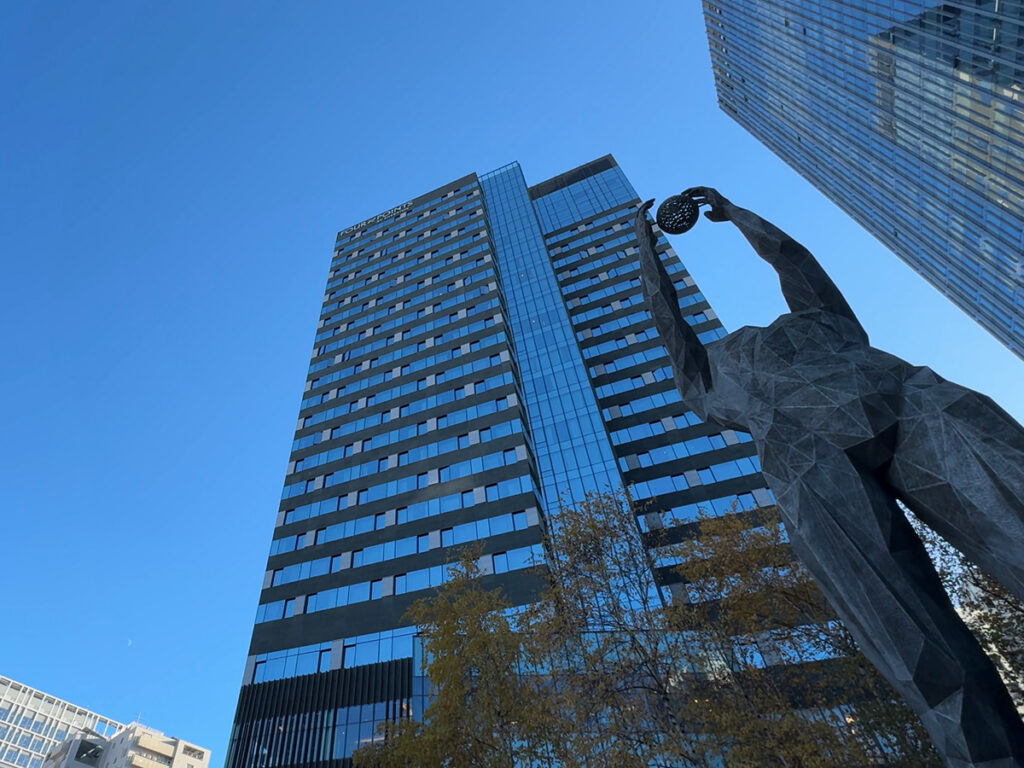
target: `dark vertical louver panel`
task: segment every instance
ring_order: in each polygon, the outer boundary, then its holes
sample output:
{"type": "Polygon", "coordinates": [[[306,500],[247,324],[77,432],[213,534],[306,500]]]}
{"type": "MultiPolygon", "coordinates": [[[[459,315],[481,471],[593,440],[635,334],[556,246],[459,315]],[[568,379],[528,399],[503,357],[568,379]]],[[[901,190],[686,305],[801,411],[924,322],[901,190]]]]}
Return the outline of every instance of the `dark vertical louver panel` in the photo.
{"type": "Polygon", "coordinates": [[[234,733],[225,768],[345,768],[351,764],[348,758],[335,758],[334,732],[335,714],[340,708],[388,702],[390,711],[394,711],[393,702],[410,700],[412,693],[412,659],[400,659],[386,662],[244,686],[238,700],[234,733]]]}

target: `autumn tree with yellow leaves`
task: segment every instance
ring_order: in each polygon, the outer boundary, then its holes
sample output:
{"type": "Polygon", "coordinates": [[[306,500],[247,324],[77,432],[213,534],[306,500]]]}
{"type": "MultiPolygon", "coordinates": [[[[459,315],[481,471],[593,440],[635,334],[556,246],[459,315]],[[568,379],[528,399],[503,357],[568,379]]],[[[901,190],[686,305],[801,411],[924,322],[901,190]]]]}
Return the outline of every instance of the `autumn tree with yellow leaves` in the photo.
{"type": "Polygon", "coordinates": [[[424,665],[434,693],[421,722],[406,720],[385,725],[381,739],[355,753],[355,765],[370,768],[517,768],[521,766],[580,768],[736,767],[783,768],[895,765],[919,768],[939,765],[917,720],[862,657],[804,570],[793,561],[775,509],[700,517],[682,528],[641,531],[634,508],[623,493],[599,493],[558,512],[545,533],[545,591],[535,603],[514,607],[497,591],[484,589],[474,566],[480,551],[466,552],[446,585],[411,609],[407,618],[421,629],[424,665]]]}

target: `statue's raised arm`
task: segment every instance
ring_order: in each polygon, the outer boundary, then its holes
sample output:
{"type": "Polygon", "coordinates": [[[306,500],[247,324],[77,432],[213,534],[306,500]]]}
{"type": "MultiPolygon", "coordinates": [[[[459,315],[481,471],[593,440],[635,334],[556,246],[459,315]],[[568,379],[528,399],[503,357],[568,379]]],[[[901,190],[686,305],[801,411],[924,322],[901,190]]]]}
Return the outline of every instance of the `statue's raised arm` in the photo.
{"type": "Polygon", "coordinates": [[[703,400],[711,388],[712,380],[707,351],[697,335],[683,319],[679,309],[677,293],[670,278],[656,253],[656,237],[646,214],[654,202],[650,200],[641,205],[635,217],[635,231],[640,251],[640,273],[643,296],[651,310],[655,325],[668,352],[676,385],[685,404],[700,415],[704,413],[703,400]]]}
{"type": "MultiPolygon", "coordinates": [[[[848,318],[860,326],[859,322],[840,291],[814,257],[807,249],[777,227],[751,211],[736,206],[711,187],[693,187],[681,193],[700,205],[710,205],[710,210],[705,212],[705,217],[712,221],[731,221],[741,232],[761,258],[770,264],[778,274],[783,295],[790,309],[795,312],[810,309],[820,309],[848,318]]],[[[865,342],[868,337],[861,327],[865,342]]]]}

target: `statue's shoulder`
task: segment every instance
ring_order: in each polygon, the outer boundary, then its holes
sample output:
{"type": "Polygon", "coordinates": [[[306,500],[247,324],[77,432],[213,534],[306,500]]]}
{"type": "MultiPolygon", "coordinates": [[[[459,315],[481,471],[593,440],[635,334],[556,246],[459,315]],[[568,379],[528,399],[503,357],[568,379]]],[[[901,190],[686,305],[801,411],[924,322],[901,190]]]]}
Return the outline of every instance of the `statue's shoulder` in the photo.
{"type": "Polygon", "coordinates": [[[723,337],[707,345],[708,353],[714,355],[716,351],[720,354],[736,354],[757,341],[767,329],[760,326],[747,325],[739,328],[727,334],[723,337]]]}
{"type": "Polygon", "coordinates": [[[745,325],[729,333],[722,338],[708,345],[709,352],[713,353],[717,349],[720,357],[724,355],[733,356],[752,350],[787,327],[815,322],[813,318],[808,318],[804,312],[786,313],[779,316],[767,326],[745,325]]]}
{"type": "Polygon", "coordinates": [[[715,342],[713,344],[719,344],[731,342],[735,343],[741,341],[746,338],[754,337],[762,334],[772,326],[764,326],[746,325],[738,328],[728,334],[715,342]]]}

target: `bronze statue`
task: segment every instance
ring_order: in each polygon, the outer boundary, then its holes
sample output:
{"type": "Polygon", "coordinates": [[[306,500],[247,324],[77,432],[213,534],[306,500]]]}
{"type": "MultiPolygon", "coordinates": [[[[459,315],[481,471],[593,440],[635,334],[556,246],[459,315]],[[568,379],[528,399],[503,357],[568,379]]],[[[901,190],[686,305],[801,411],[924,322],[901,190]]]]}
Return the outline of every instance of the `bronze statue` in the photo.
{"type": "Polygon", "coordinates": [[[704,217],[716,222],[731,221],[777,273],[789,311],[766,327],[743,327],[706,346],[682,319],[675,290],[655,252],[656,236],[646,214],[654,201],[643,203],[635,219],[644,294],[671,360],[675,381],[684,401],[702,420],[751,433],[796,555],[808,569],[865,654],[920,717],[948,766],[1024,767],[1024,727],[997,672],[951,604],[922,543],[897,504],[897,499],[1024,601],[1024,429],[989,398],[875,348],[837,287],[807,250],[775,226],[707,187],[695,187],[668,201],[658,216],[666,231],[681,231],[696,222],[698,206],[710,206],[704,217]]]}

